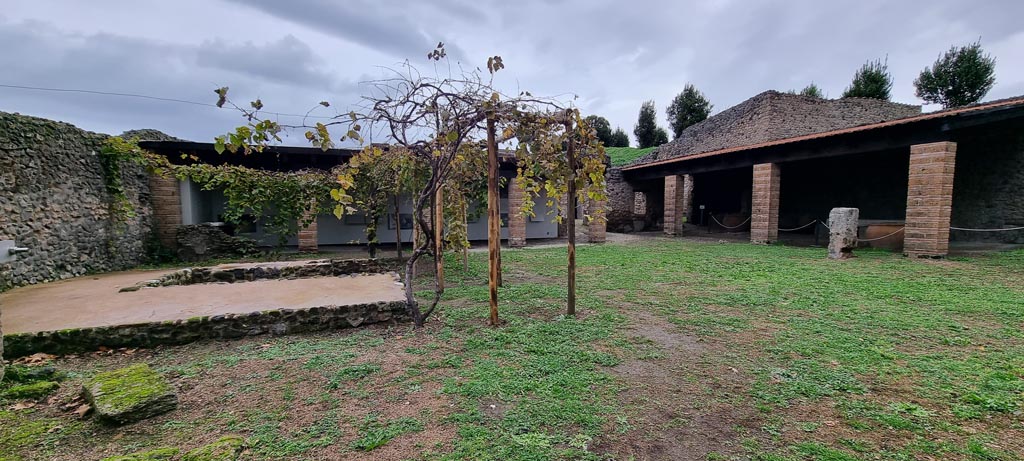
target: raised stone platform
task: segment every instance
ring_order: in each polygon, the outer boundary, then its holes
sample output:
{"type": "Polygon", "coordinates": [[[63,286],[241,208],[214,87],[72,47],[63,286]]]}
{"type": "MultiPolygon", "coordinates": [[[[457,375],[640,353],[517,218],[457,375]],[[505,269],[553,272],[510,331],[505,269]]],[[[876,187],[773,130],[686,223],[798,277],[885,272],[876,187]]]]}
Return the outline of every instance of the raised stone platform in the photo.
{"type": "MultiPolygon", "coordinates": [[[[180,344],[203,339],[223,339],[262,334],[277,334],[351,327],[378,322],[407,320],[403,287],[396,273],[382,273],[318,276],[295,278],[254,279],[243,283],[200,283],[144,288],[128,292],[118,292],[148,280],[158,280],[177,271],[133,271],[80,278],[14,289],[0,295],[6,359],[38,352],[67,353],[91,350],[100,347],[149,347],[162,344],[180,344]]],[[[213,271],[251,269],[258,266],[217,267],[213,271]]],[[[279,270],[282,266],[297,267],[308,263],[272,264],[279,270]]],[[[321,261],[316,272],[327,271],[321,261]]]]}

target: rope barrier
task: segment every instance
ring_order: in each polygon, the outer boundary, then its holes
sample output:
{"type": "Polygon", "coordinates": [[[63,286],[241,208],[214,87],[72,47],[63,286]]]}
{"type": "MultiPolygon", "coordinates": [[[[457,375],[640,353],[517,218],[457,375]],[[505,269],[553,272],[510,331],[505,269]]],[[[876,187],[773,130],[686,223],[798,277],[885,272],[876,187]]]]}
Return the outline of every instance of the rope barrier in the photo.
{"type": "Polygon", "coordinates": [[[951,230],[963,231],[974,232],[994,232],[1011,231],[1024,230],[1024,226],[1020,227],[1009,228],[997,229],[980,229],[968,228],[950,227],[951,230]]]}
{"type": "Polygon", "coordinates": [[[719,221],[714,216],[709,214],[709,215],[714,222],[715,222],[720,226],[727,230],[730,230],[737,229],[747,224],[751,219],[751,217],[749,217],[744,221],[738,225],[736,226],[731,226],[733,227],[726,226],[719,221]]]}
{"type": "Polygon", "coordinates": [[[796,228],[788,229],[777,229],[781,232],[791,232],[801,230],[817,223],[819,222],[815,220],[807,224],[796,228]]]}
{"type": "Polygon", "coordinates": [[[891,233],[884,236],[871,239],[859,239],[858,237],[858,242],[870,242],[884,239],[888,237],[892,236],[905,230],[905,227],[901,227],[901,228],[891,233]]]}

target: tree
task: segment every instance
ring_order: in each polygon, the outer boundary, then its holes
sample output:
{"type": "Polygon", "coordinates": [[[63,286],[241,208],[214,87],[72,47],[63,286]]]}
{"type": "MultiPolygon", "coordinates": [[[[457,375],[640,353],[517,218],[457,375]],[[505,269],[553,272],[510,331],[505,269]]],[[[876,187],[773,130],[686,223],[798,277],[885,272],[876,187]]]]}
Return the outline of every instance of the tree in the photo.
{"type": "Polygon", "coordinates": [[[891,97],[891,90],[893,83],[893,79],[887,68],[887,61],[876,60],[866,62],[855,74],[850,86],[842,93],[843,98],[855,97],[879,99],[888,101],[891,97]]]}
{"type": "MultiPolygon", "coordinates": [[[[605,199],[604,162],[606,158],[603,147],[577,110],[554,101],[536,98],[524,91],[514,98],[503,95],[493,87],[494,74],[505,66],[499,55],[487,60],[488,79],[477,70],[455,75],[424,76],[407,60],[400,69],[390,69],[391,76],[367,83],[370,94],[364,97],[360,112],[353,111],[310,126],[305,124],[292,128],[306,128],[305,138],[312,144],[326,150],[334,146],[334,139],[363,141],[362,132],[383,133],[392,149],[404,154],[416,180],[412,189],[414,226],[421,236],[405,263],[404,278],[407,310],[416,327],[421,327],[437,306],[444,289],[441,268],[444,235],[440,231],[445,221],[451,223],[454,215],[464,220],[465,205],[444,206],[444,195],[454,198],[471,196],[473,187],[486,164],[489,224],[491,325],[498,326],[496,281],[499,268],[498,143],[517,142],[518,181],[526,192],[517,212],[532,215],[533,199],[544,193],[554,214],[559,211],[558,197],[573,196],[568,202],[605,199]],[[430,254],[438,269],[434,274],[433,296],[427,301],[420,301],[415,285],[416,260],[430,254]],[[335,138],[329,130],[347,124],[345,135],[335,138]]],[[[251,109],[238,107],[227,98],[227,87],[216,90],[218,107],[228,104],[241,112],[247,123],[215,141],[223,148],[258,152],[275,140],[282,126],[259,113],[263,103],[254,100],[251,109]]],[[[330,190],[336,217],[356,211],[356,182],[365,179],[359,172],[383,156],[370,155],[364,163],[348,164],[337,172],[335,188],[330,190]]],[[[570,221],[568,299],[568,314],[573,316],[575,300],[575,254],[572,228],[573,207],[567,210],[570,221]]],[[[436,61],[446,57],[443,43],[427,56],[436,61]]],[[[456,226],[448,225],[449,237],[456,226]]]]}
{"type": "Polygon", "coordinates": [[[709,100],[698,90],[691,84],[687,84],[682,92],[675,97],[667,109],[669,123],[675,138],[678,138],[684,129],[690,126],[705,120],[709,115],[713,107],[709,100]]]}
{"type": "Polygon", "coordinates": [[[914,82],[917,96],[927,102],[940,104],[945,108],[964,106],[978,102],[985,96],[995,83],[994,71],[995,59],[989,54],[982,52],[980,40],[963,47],[952,47],[929,68],[925,68],[914,82]]]}
{"type": "Polygon", "coordinates": [[[630,141],[629,136],[618,126],[612,134],[610,142],[605,146],[612,147],[629,147],[630,141]]]}
{"type": "Polygon", "coordinates": [[[655,132],[655,137],[653,146],[658,146],[666,143],[670,140],[668,138],[668,133],[663,127],[658,127],[655,132]]]}
{"type": "Polygon", "coordinates": [[[799,94],[801,95],[819,99],[824,99],[825,97],[823,91],[813,82],[801,90],[799,94]]]}
{"type": "Polygon", "coordinates": [[[612,133],[609,121],[603,117],[595,115],[589,115],[584,120],[589,126],[595,130],[597,138],[606,146],[612,146],[612,133]]]}
{"type": "MultiPolygon", "coordinates": [[[[634,134],[637,139],[639,148],[645,148],[659,145],[658,141],[660,140],[656,118],[657,114],[654,102],[653,100],[648,100],[643,103],[638,116],[638,121],[634,128],[634,134]]],[[[667,142],[667,133],[665,133],[665,142],[667,142]]]]}
{"type": "MultiPolygon", "coordinates": [[[[377,146],[369,146],[351,158],[344,167],[353,170],[353,184],[350,191],[353,201],[352,206],[365,216],[365,230],[368,251],[370,258],[376,258],[376,250],[379,243],[378,228],[380,222],[386,220],[389,206],[394,204],[397,215],[399,205],[396,199],[403,194],[414,189],[407,186],[415,183],[413,172],[414,165],[409,162],[409,156],[399,149],[383,149],[377,146]]],[[[401,226],[396,226],[396,252],[401,259],[401,226]]],[[[395,216],[395,223],[399,222],[399,216],[395,216]]]]}

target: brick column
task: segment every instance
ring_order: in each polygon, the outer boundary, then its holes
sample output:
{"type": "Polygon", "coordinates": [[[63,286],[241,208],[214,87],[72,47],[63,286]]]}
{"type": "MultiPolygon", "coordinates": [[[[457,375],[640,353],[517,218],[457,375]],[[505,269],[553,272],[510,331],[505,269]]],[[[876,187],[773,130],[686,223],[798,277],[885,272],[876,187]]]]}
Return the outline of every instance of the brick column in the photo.
{"type": "Polygon", "coordinates": [[[666,235],[677,235],[682,233],[683,224],[689,220],[692,207],[692,198],[693,182],[692,175],[673,175],[665,177],[664,194],[664,223],[663,230],[666,235]]]}
{"type": "Polygon", "coordinates": [[[181,194],[179,182],[175,177],[165,177],[153,174],[149,178],[149,185],[151,193],[154,221],[154,228],[160,242],[173,249],[176,245],[176,231],[182,224],[182,211],[181,194]]]}
{"type": "Polygon", "coordinates": [[[693,175],[688,174],[682,175],[683,179],[683,183],[681,205],[681,215],[686,218],[686,222],[693,222],[693,200],[694,180],[693,175]]]}
{"type": "Polygon", "coordinates": [[[511,179],[508,184],[509,189],[508,200],[508,241],[510,247],[518,248],[525,247],[527,242],[526,221],[526,216],[521,213],[521,206],[525,196],[525,192],[516,179],[511,179]]]}
{"type": "Polygon", "coordinates": [[[589,243],[602,243],[606,242],[607,217],[607,200],[596,200],[588,199],[588,212],[591,218],[587,226],[589,243]]]}
{"type": "Polygon", "coordinates": [[[776,241],[778,237],[778,220],[781,176],[779,166],[773,163],[755,164],[753,170],[753,184],[751,226],[751,243],[766,244],[776,241]]]}
{"type": "Polygon", "coordinates": [[[951,211],[956,151],[957,145],[953,142],[938,142],[911,146],[906,217],[906,225],[904,233],[904,253],[909,256],[918,257],[941,257],[948,253],[951,211]]]}
{"type": "Polygon", "coordinates": [[[664,178],[664,202],[663,233],[672,236],[676,235],[680,232],[682,227],[683,213],[681,207],[683,187],[683,180],[681,176],[675,175],[671,175],[664,178]]]}
{"type": "Polygon", "coordinates": [[[299,223],[300,229],[298,233],[298,250],[301,252],[318,252],[318,227],[315,218],[308,226],[302,227],[302,222],[299,223]]]}

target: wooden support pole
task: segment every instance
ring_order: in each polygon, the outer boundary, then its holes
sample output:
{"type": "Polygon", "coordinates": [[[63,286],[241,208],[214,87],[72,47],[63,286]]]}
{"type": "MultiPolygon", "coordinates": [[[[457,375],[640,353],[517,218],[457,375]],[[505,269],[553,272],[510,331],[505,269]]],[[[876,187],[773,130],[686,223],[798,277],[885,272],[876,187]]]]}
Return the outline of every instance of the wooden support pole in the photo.
{"type": "Polygon", "coordinates": [[[443,243],[443,190],[439,184],[435,193],[434,200],[434,214],[433,219],[434,223],[435,259],[435,268],[437,275],[438,287],[443,293],[445,286],[444,276],[443,243]]]}
{"type": "Polygon", "coordinates": [[[569,170],[568,175],[567,208],[566,212],[568,241],[568,279],[567,316],[575,316],[576,310],[576,254],[575,247],[576,231],[575,227],[576,213],[575,203],[576,199],[576,165],[573,129],[573,122],[568,120],[565,124],[568,139],[567,156],[569,170]]]}
{"type": "Polygon", "coordinates": [[[397,193],[394,198],[394,204],[395,210],[394,214],[396,235],[396,253],[398,259],[402,259],[403,254],[402,249],[402,233],[400,222],[400,199],[397,193]]]}
{"type": "Polygon", "coordinates": [[[489,265],[490,325],[495,326],[499,325],[498,310],[498,289],[500,265],[500,224],[499,201],[498,160],[495,127],[495,122],[493,116],[488,116],[487,121],[488,178],[488,235],[489,265]]]}
{"type": "Polygon", "coordinates": [[[469,271],[468,254],[468,204],[466,200],[462,200],[462,220],[463,228],[466,233],[467,245],[462,247],[461,251],[462,255],[463,271],[465,272],[469,271]]]}

